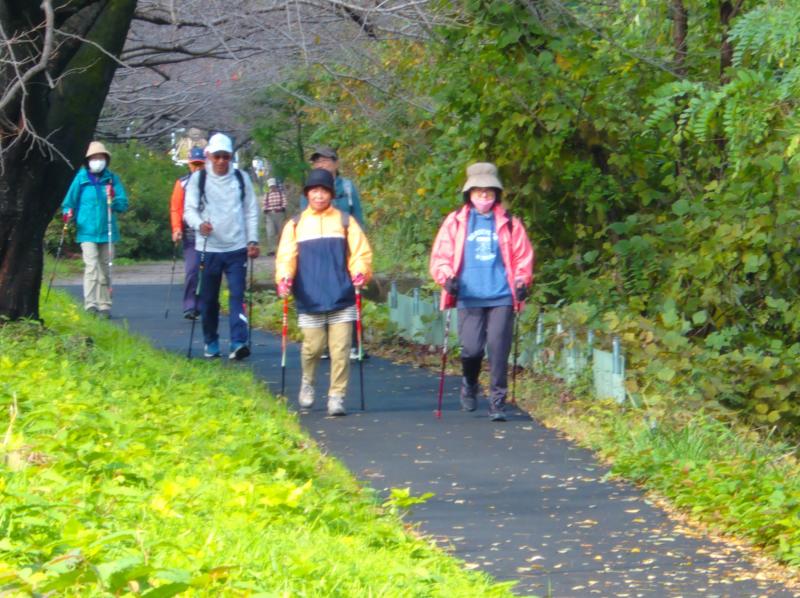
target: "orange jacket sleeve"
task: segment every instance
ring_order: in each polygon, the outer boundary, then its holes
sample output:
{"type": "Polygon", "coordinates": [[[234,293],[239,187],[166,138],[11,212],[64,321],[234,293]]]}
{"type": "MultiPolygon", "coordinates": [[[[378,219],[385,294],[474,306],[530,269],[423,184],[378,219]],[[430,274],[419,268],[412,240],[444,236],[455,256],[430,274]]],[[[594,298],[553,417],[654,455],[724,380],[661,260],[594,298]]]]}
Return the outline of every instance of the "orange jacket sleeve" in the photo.
{"type": "Polygon", "coordinates": [[[183,226],[182,218],[183,218],[184,199],[185,191],[180,179],[175,181],[170,201],[170,217],[171,229],[173,233],[182,230],[183,226]]]}

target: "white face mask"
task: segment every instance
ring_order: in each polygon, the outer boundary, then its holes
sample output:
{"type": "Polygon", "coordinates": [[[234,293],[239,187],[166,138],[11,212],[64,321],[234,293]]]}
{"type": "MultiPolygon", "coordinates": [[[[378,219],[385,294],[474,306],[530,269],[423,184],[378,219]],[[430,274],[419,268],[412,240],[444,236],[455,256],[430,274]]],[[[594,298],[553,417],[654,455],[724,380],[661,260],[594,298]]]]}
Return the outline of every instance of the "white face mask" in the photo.
{"type": "Polygon", "coordinates": [[[108,162],[104,159],[93,159],[88,161],[88,165],[89,171],[94,174],[98,174],[102,172],[105,168],[108,162]]]}

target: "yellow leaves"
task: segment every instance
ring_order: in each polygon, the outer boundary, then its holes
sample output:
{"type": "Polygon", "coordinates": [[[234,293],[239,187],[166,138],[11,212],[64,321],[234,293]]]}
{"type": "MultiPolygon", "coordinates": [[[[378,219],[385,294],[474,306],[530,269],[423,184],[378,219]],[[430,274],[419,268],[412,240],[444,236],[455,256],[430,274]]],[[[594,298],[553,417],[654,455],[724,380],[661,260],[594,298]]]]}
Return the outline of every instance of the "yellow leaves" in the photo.
{"type": "Polygon", "coordinates": [[[572,65],[572,61],[567,58],[562,54],[559,53],[555,53],[554,60],[558,67],[565,71],[569,71],[572,65]]]}

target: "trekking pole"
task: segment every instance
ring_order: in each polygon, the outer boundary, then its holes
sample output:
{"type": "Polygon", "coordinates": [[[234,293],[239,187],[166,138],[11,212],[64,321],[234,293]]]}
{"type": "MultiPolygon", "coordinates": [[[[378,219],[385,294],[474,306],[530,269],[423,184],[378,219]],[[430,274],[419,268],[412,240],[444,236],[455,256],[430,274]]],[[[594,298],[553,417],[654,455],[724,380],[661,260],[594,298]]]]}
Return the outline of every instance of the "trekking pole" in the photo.
{"type": "Polygon", "coordinates": [[[247,313],[248,323],[248,345],[252,352],[252,343],[251,339],[253,320],[253,295],[254,273],[254,259],[250,258],[249,286],[248,295],[248,309],[247,313]]]}
{"type": "Polygon", "coordinates": [[[514,355],[512,367],[512,388],[510,404],[516,405],[516,379],[518,355],[518,349],[519,333],[518,329],[519,323],[519,313],[515,308],[514,313],[514,327],[513,331],[514,339],[514,355]]]}
{"type": "Polygon", "coordinates": [[[285,396],[285,384],[286,362],[288,327],[288,295],[283,298],[283,312],[282,327],[281,348],[282,352],[281,361],[281,396],[285,396]]]}
{"type": "Polygon", "coordinates": [[[356,299],[357,317],[356,324],[359,368],[360,384],[360,402],[361,410],[364,411],[365,409],[364,386],[363,381],[363,354],[362,331],[362,311],[361,290],[359,286],[355,288],[356,299]]]}
{"type": "Polygon", "coordinates": [[[442,408],[444,385],[446,365],[448,344],[451,318],[451,309],[445,309],[445,319],[443,343],[442,347],[441,372],[439,386],[438,403],[436,413],[437,420],[442,418],[442,408]]]}
{"type": "Polygon", "coordinates": [[[107,210],[108,240],[108,286],[109,298],[113,298],[112,273],[113,259],[112,226],[112,203],[114,195],[113,185],[109,183],[106,186],[107,210]]]}
{"type": "Polygon", "coordinates": [[[174,244],[172,264],[170,281],[168,289],[167,302],[165,310],[165,314],[164,318],[168,320],[169,309],[172,287],[174,283],[174,278],[176,266],[177,255],[178,245],[178,240],[174,244]]]}
{"type": "Polygon", "coordinates": [[[46,303],[49,297],[50,292],[55,276],[63,245],[68,227],[69,220],[69,216],[64,216],[64,222],[54,264],[48,286],[44,302],[46,303]]]}
{"type": "MultiPolygon", "coordinates": [[[[207,242],[209,236],[205,236],[204,239],[203,248],[200,255],[198,274],[198,282],[195,293],[195,305],[200,306],[200,299],[201,291],[204,275],[207,242]]],[[[197,318],[193,318],[192,320],[189,344],[187,354],[187,358],[191,358],[194,332],[197,318]]]]}

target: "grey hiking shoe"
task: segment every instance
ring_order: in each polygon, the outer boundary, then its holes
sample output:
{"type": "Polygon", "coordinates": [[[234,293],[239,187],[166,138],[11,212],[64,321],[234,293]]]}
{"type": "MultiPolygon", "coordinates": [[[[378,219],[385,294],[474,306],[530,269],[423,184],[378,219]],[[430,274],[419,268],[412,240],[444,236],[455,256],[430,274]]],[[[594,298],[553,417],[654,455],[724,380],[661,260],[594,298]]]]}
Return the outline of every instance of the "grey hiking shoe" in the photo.
{"type": "Polygon", "coordinates": [[[506,422],[507,418],[504,410],[492,410],[489,414],[490,421],[495,422],[506,422]]]}
{"type": "Polygon", "coordinates": [[[303,379],[301,384],[301,388],[299,393],[298,400],[300,407],[304,409],[312,408],[315,399],[314,394],[314,389],[312,385],[304,379],[303,379]]]}
{"type": "Polygon", "coordinates": [[[480,389],[480,384],[469,385],[463,378],[462,380],[460,395],[460,401],[462,410],[472,412],[476,410],[477,406],[478,396],[480,389]]]}
{"type": "Polygon", "coordinates": [[[332,395],[328,397],[327,407],[328,415],[331,416],[342,416],[346,415],[346,411],[344,405],[344,397],[342,396],[332,395]]]}

